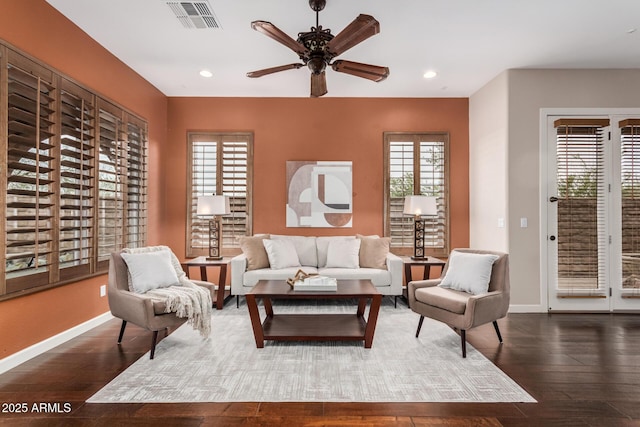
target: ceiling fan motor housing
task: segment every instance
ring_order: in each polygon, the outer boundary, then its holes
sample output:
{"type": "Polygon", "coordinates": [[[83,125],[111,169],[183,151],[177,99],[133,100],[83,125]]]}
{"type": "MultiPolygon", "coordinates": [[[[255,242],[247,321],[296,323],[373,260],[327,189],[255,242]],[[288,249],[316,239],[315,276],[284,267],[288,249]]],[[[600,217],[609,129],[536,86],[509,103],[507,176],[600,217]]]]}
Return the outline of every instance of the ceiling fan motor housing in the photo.
{"type": "Polygon", "coordinates": [[[304,54],[299,56],[301,60],[305,63],[312,72],[318,74],[324,70],[326,66],[334,56],[326,49],[326,45],[334,38],[329,29],[323,29],[321,25],[317,27],[312,27],[311,31],[299,33],[297,41],[303,45],[308,51],[304,54]]]}
{"type": "Polygon", "coordinates": [[[325,70],[327,63],[323,56],[312,56],[307,63],[307,65],[310,70],[313,74],[319,74],[323,72],[325,70]]]}

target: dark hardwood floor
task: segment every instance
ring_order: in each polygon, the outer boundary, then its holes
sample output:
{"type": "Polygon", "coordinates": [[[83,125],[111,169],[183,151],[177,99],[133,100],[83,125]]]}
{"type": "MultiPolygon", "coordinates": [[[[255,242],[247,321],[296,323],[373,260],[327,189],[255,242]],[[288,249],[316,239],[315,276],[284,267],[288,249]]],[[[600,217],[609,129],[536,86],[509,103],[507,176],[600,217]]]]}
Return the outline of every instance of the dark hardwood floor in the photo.
{"type": "MultiPolygon", "coordinates": [[[[0,425],[17,426],[125,426],[147,425],[170,426],[529,426],[640,426],[640,314],[511,314],[499,322],[504,341],[503,345],[498,344],[493,327],[489,324],[467,332],[468,341],[530,393],[539,403],[463,404],[455,403],[268,403],[146,404],[88,404],[84,401],[141,356],[148,350],[151,334],[132,325],[128,326],[122,346],[115,345],[121,321],[112,320],[0,376],[0,425]],[[27,413],[16,413],[14,403],[27,403],[27,413]]],[[[236,309],[232,303],[224,309],[236,309]]]]}

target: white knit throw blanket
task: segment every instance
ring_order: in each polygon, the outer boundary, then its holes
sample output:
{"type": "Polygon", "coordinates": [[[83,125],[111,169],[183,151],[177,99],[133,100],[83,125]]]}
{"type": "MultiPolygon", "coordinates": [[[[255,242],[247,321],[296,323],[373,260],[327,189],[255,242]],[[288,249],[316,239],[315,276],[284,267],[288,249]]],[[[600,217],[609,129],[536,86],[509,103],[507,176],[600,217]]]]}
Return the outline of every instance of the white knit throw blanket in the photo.
{"type": "Polygon", "coordinates": [[[178,317],[187,318],[190,325],[199,332],[202,337],[206,338],[210,335],[211,329],[212,302],[210,292],[205,288],[197,285],[190,281],[183,270],[178,259],[167,246],[152,246],[140,248],[125,248],[122,252],[133,253],[137,253],[150,252],[162,250],[168,250],[171,254],[172,265],[175,270],[179,280],[179,285],[150,290],[144,294],[150,296],[163,300],[166,306],[165,312],[175,312],[178,317]]]}

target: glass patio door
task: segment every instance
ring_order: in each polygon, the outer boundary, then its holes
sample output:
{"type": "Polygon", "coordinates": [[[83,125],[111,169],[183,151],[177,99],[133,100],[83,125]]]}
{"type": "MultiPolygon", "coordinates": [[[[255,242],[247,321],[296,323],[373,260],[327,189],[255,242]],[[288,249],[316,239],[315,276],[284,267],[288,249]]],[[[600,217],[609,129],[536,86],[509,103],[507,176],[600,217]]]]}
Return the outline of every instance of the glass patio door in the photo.
{"type": "Polygon", "coordinates": [[[550,311],[607,311],[640,309],[640,120],[611,117],[568,118],[548,117],[548,162],[549,178],[547,202],[548,302],[550,311]]]}

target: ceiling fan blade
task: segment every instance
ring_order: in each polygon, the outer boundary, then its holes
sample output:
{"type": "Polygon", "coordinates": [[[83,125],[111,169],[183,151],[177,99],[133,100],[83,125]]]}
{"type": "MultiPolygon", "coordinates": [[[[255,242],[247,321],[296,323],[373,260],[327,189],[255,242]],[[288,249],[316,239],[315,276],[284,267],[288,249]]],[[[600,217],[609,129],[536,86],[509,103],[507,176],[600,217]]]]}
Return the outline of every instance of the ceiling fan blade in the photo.
{"type": "Polygon", "coordinates": [[[333,70],[378,82],[387,78],[389,74],[389,68],[344,60],[338,60],[331,63],[333,70]]]}
{"type": "Polygon", "coordinates": [[[311,97],[320,97],[326,94],[327,92],[326,80],[326,76],[325,71],[323,71],[319,74],[311,73],[311,97]]]}
{"type": "Polygon", "coordinates": [[[300,43],[295,40],[271,23],[266,21],[255,21],[251,23],[252,29],[264,34],[278,42],[288,47],[299,55],[304,55],[308,50],[300,43]]]}
{"type": "Polygon", "coordinates": [[[274,67],[268,68],[250,72],[246,73],[247,77],[253,78],[262,77],[262,76],[282,71],[293,69],[299,69],[305,65],[301,63],[295,63],[274,67]]]}
{"type": "Polygon", "coordinates": [[[330,41],[327,45],[327,49],[333,56],[337,56],[370,37],[380,32],[380,26],[378,21],[373,16],[361,14],[330,41]]]}

